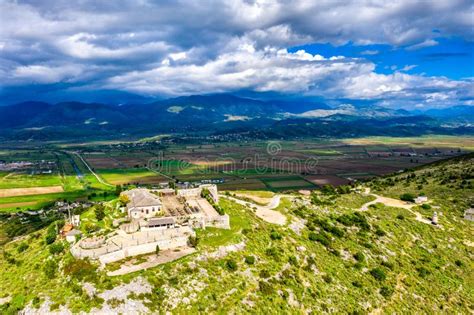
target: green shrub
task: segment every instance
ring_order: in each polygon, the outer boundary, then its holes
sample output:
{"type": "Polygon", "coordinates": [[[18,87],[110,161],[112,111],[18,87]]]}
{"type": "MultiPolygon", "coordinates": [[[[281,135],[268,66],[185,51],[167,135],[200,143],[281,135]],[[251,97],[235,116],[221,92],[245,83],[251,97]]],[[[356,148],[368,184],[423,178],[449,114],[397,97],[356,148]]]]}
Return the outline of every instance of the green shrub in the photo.
{"type": "Polygon", "coordinates": [[[386,275],[384,271],[380,268],[376,267],[370,271],[370,273],[376,280],[380,281],[384,281],[386,279],[386,275]]]}
{"type": "Polygon", "coordinates": [[[422,208],[426,210],[427,210],[431,209],[431,205],[427,204],[425,204],[421,205],[422,208]]]}
{"type": "Polygon", "coordinates": [[[25,251],[29,248],[29,245],[26,243],[24,242],[19,244],[17,249],[18,253],[21,253],[25,251]]]}
{"type": "Polygon", "coordinates": [[[64,245],[61,243],[54,243],[49,246],[49,252],[54,255],[57,254],[62,253],[64,249],[64,245]]]}
{"type": "Polygon", "coordinates": [[[94,213],[97,220],[98,221],[100,221],[104,219],[105,217],[105,210],[103,205],[98,204],[98,205],[95,206],[94,213]]]}
{"type": "Polygon", "coordinates": [[[333,279],[330,275],[323,275],[322,277],[325,282],[329,284],[330,283],[332,283],[333,279]]]}
{"type": "Polygon", "coordinates": [[[463,266],[463,262],[460,260],[456,260],[455,262],[456,266],[461,267],[463,266]]]}
{"type": "Polygon", "coordinates": [[[376,235],[379,236],[385,236],[386,234],[387,233],[378,227],[377,228],[375,232],[376,235]]]}
{"type": "Polygon", "coordinates": [[[230,259],[226,261],[226,266],[229,271],[236,271],[238,269],[238,265],[237,264],[234,260],[230,259]]]}
{"type": "Polygon", "coordinates": [[[353,286],[358,288],[362,288],[363,286],[360,282],[356,281],[353,281],[352,284],[353,286]]]}
{"type": "Polygon", "coordinates": [[[265,279],[270,277],[271,275],[269,271],[265,269],[262,269],[259,274],[259,275],[261,278],[265,278],[265,279]]]}
{"type": "Polygon", "coordinates": [[[255,262],[255,257],[251,255],[247,256],[245,258],[245,263],[250,264],[248,265],[253,265],[255,262]]]}
{"type": "Polygon", "coordinates": [[[281,234],[276,231],[272,231],[270,235],[270,238],[273,240],[281,240],[282,238],[281,234]]]}
{"type": "Polygon", "coordinates": [[[357,252],[353,257],[359,262],[364,262],[365,260],[365,255],[361,252],[357,252]]]}
{"type": "Polygon", "coordinates": [[[53,260],[47,260],[44,265],[43,268],[44,274],[45,274],[47,278],[52,279],[55,277],[58,267],[58,264],[53,260]]]}
{"type": "Polygon", "coordinates": [[[359,212],[355,212],[352,214],[346,214],[339,216],[336,220],[342,224],[346,226],[356,226],[365,231],[366,231],[370,230],[370,226],[364,214],[363,214],[359,212]]]}
{"type": "Polygon", "coordinates": [[[382,261],[381,264],[383,266],[391,270],[395,269],[394,268],[394,264],[390,262],[386,261],[382,261]]]}
{"type": "Polygon", "coordinates": [[[328,237],[324,234],[320,233],[319,234],[312,232],[309,235],[309,239],[312,241],[316,241],[327,247],[330,245],[330,241],[328,237]]]}
{"type": "Polygon", "coordinates": [[[191,246],[195,248],[198,246],[199,242],[199,238],[196,236],[189,236],[188,242],[190,246],[191,246]]]}
{"type": "Polygon", "coordinates": [[[296,266],[298,266],[298,261],[296,257],[297,256],[292,256],[294,255],[290,256],[289,255],[288,261],[291,265],[296,266]]]}
{"type": "Polygon", "coordinates": [[[386,298],[389,298],[393,293],[393,289],[390,288],[386,286],[382,286],[384,287],[381,287],[380,291],[379,291],[382,296],[386,298]]]}
{"type": "Polygon", "coordinates": [[[267,253],[265,254],[274,258],[274,259],[278,261],[279,259],[279,252],[277,248],[273,247],[269,248],[267,248],[265,253],[267,253]]]}
{"type": "Polygon", "coordinates": [[[400,196],[400,200],[410,202],[414,202],[415,198],[416,198],[413,194],[409,193],[405,193],[400,196]]]}
{"type": "Polygon", "coordinates": [[[265,281],[259,281],[259,290],[262,294],[267,295],[273,294],[274,290],[273,286],[269,283],[265,281]]]}
{"type": "Polygon", "coordinates": [[[424,267],[423,266],[418,268],[417,269],[418,273],[420,277],[424,278],[430,274],[430,271],[424,267]]]}
{"type": "Polygon", "coordinates": [[[400,220],[404,220],[405,218],[403,214],[399,214],[395,217],[400,220]]]}

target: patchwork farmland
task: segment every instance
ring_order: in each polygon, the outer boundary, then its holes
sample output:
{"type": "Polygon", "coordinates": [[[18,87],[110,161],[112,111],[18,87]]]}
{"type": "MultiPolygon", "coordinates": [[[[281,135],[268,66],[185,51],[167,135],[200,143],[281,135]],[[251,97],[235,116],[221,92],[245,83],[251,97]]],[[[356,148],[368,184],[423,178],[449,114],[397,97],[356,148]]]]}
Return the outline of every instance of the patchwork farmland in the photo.
{"type": "Polygon", "coordinates": [[[312,190],[327,184],[336,186],[398,171],[474,150],[474,141],[472,137],[432,137],[413,138],[366,138],[335,140],[317,139],[311,140],[270,142],[258,141],[245,143],[227,142],[198,145],[170,144],[147,148],[140,143],[84,144],[65,148],[56,147],[46,150],[0,148],[0,211],[16,211],[24,209],[34,209],[59,199],[94,198],[110,193],[115,185],[157,185],[171,181],[188,182],[215,182],[221,190],[257,190],[280,191],[305,189],[312,190]],[[21,165],[20,169],[7,169],[12,165],[21,165]]]}

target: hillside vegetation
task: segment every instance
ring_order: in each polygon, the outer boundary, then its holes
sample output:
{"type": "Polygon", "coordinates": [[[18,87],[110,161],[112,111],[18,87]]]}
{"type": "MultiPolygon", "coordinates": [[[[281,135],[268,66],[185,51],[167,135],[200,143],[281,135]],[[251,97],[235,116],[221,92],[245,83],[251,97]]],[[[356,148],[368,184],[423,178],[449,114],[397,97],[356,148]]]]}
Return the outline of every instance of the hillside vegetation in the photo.
{"type": "Polygon", "coordinates": [[[100,271],[95,263],[72,258],[62,240],[47,239],[55,225],[5,245],[0,256],[0,297],[9,300],[0,307],[2,313],[14,313],[25,307],[53,310],[68,309],[74,312],[82,311],[113,310],[125,313],[133,308],[149,312],[196,313],[290,313],[323,312],[360,314],[373,313],[468,313],[474,310],[473,244],[474,223],[463,219],[463,212],[473,203],[474,159],[472,155],[427,165],[418,169],[369,181],[357,192],[344,188],[336,190],[327,187],[309,196],[284,197],[278,210],[287,216],[288,224],[284,226],[271,225],[258,218],[252,210],[223,197],[219,204],[231,217],[231,230],[209,229],[198,231],[197,252],[179,260],[125,276],[109,277],[105,273],[115,266],[100,271]],[[402,194],[428,195],[428,205],[405,208],[389,207],[380,202],[363,209],[363,205],[376,199],[365,188],[378,195],[399,199],[402,194]],[[438,214],[439,226],[426,223],[435,210],[438,214]],[[139,287],[133,292],[125,291],[126,286],[139,287]]]}

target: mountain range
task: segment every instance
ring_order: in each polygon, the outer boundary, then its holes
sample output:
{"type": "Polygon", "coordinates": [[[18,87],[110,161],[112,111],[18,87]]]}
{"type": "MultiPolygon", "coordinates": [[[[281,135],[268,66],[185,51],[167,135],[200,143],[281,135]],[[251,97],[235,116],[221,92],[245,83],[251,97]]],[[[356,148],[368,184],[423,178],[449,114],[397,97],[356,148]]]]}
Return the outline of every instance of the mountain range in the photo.
{"type": "Polygon", "coordinates": [[[195,95],[162,100],[141,104],[126,104],[114,105],[98,103],[64,102],[53,104],[41,102],[26,102],[0,107],[0,137],[8,139],[55,139],[88,137],[93,136],[113,138],[117,137],[151,135],[159,133],[215,133],[220,134],[242,132],[254,132],[269,137],[294,136],[326,136],[377,135],[415,135],[424,133],[473,134],[474,106],[458,106],[442,109],[432,109],[424,112],[400,110],[365,104],[345,104],[333,106],[311,100],[261,100],[236,96],[229,94],[215,94],[213,95],[195,95]]]}

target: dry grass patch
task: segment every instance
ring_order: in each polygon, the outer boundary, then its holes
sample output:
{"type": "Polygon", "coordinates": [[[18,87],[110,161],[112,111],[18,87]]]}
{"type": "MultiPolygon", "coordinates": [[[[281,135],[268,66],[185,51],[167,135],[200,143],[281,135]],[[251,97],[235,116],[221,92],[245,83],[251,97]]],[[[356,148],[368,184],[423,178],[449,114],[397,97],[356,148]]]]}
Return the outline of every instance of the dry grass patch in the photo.
{"type": "Polygon", "coordinates": [[[55,193],[59,193],[64,191],[62,186],[51,186],[47,187],[41,187],[23,188],[1,189],[0,190],[0,198],[7,197],[12,197],[30,195],[37,195],[55,193]]]}

